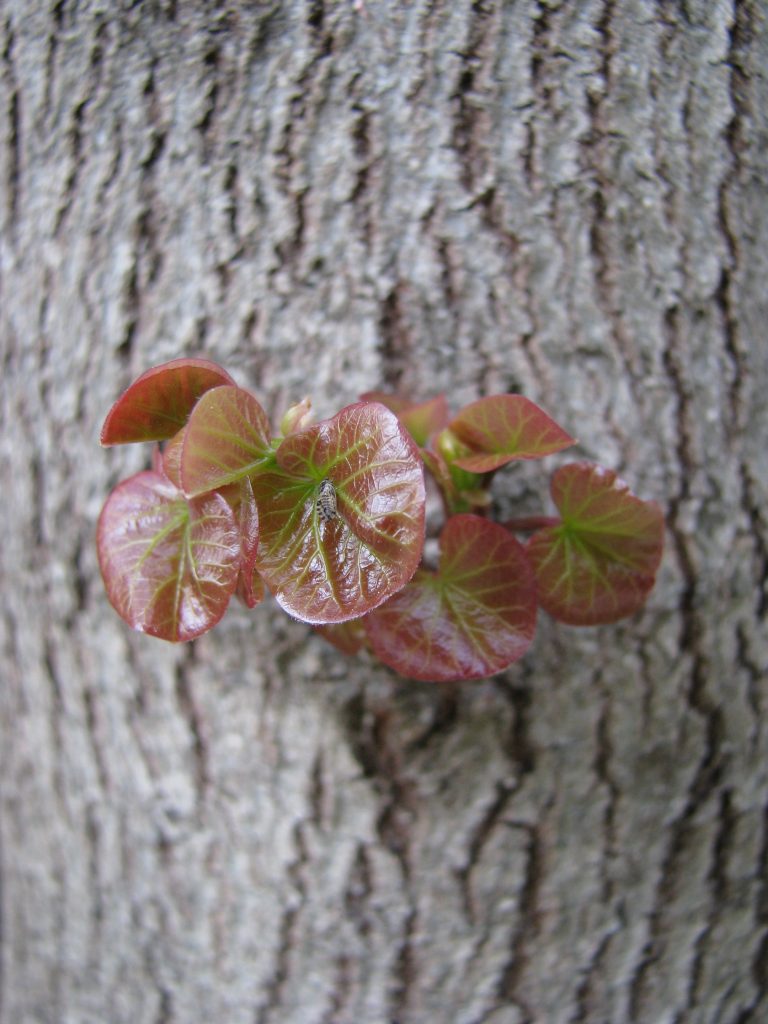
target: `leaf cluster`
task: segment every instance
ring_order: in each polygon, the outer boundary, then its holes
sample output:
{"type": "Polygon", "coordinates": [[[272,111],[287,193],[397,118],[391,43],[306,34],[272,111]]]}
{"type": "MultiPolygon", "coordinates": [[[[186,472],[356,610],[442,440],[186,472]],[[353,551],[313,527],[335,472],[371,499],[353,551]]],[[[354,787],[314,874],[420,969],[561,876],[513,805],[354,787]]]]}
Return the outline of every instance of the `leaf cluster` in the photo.
{"type": "Polygon", "coordinates": [[[501,670],[525,654],[533,639],[538,606],[565,624],[589,625],[616,621],[639,610],[653,586],[662,551],[663,517],[657,504],[637,498],[612,470],[582,462],[564,465],[551,476],[551,495],[558,514],[496,523],[489,518],[492,476],[510,461],[541,458],[574,445],[574,440],[538,406],[521,395],[498,395],[476,400],[451,417],[444,395],[421,404],[373,391],[328,419],[313,423],[308,398],[287,411],[275,435],[259,402],[212,361],[184,358],[148,370],[113,405],[102,428],[101,443],[155,442],[152,467],[120,483],[107,498],[98,522],[98,558],[110,601],[130,627],[170,641],[188,641],[216,625],[235,594],[250,608],[262,602],[267,589],[289,614],[314,626],[331,642],[350,654],[366,647],[392,669],[410,678],[440,681],[481,678],[501,670]],[[425,471],[435,482],[444,511],[437,565],[425,562],[425,471]]]}

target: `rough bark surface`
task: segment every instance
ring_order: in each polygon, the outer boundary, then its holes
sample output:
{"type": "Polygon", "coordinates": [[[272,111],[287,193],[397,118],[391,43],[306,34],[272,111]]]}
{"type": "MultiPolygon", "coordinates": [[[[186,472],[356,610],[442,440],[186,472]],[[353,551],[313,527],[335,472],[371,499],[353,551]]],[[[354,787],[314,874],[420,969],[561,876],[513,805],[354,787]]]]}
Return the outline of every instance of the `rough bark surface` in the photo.
{"type": "MultiPolygon", "coordinates": [[[[474,0],[261,0],[0,0],[0,353],[2,357],[2,615],[0,622],[0,1017],[4,1024],[755,1024],[768,1018],[768,594],[768,402],[768,18],[763,0],[474,0]],[[100,503],[117,479],[142,465],[143,451],[98,450],[98,428],[113,398],[141,370],[171,357],[206,352],[278,412],[310,392],[321,416],[377,385],[423,397],[446,389],[455,405],[487,393],[518,389],[547,408],[581,443],[580,454],[619,470],[642,496],[657,498],[668,511],[667,549],[658,585],[644,613],[618,626],[576,631],[544,621],[525,661],[487,682],[445,688],[405,682],[365,660],[346,659],[275,609],[232,609],[214,633],[181,649],[129,633],[106,603],[92,541],[100,503]]],[[[540,465],[501,474],[498,505],[531,513],[546,493],[540,465]]]]}

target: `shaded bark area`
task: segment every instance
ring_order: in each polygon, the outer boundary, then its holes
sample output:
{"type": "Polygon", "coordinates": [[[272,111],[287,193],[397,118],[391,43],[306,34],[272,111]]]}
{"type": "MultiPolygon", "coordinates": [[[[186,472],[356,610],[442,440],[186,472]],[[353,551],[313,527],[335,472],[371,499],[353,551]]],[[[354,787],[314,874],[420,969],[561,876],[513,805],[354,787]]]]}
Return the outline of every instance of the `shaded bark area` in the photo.
{"type": "MultiPolygon", "coordinates": [[[[593,0],[557,6],[535,0],[378,2],[145,0],[144,4],[0,0],[0,307],[2,512],[0,650],[0,1018],[2,1022],[302,1024],[580,1024],[756,1024],[768,1014],[767,498],[768,273],[768,19],[760,0],[593,0]],[[455,405],[495,391],[522,390],[580,439],[580,456],[606,463],[667,509],[668,543],[658,585],[644,613],[617,626],[575,631],[543,620],[531,654],[488,682],[447,687],[410,683],[365,660],[345,659],[274,608],[232,609],[214,633],[180,649],[128,633],[107,605],[94,556],[94,525],[108,488],[144,462],[145,452],[97,449],[98,428],[109,405],[135,375],[161,360],[205,352],[254,390],[274,416],[309,392],[321,417],[376,386],[424,397],[445,389],[455,405]]],[[[503,473],[496,489],[500,516],[534,514],[547,499],[540,465],[503,473]]]]}

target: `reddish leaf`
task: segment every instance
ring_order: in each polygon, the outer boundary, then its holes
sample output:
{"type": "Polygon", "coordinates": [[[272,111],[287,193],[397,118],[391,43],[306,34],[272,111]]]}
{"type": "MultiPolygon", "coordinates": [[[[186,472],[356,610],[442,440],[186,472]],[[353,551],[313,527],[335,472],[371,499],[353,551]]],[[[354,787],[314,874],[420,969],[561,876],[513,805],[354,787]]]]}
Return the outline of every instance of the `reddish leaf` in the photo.
{"type": "Polygon", "coordinates": [[[378,401],[394,412],[419,446],[424,447],[430,438],[445,427],[449,418],[449,413],[446,399],[442,394],[436,397],[420,403],[413,403],[405,399],[380,392],[368,392],[360,397],[366,401],[378,401]]]}
{"type": "MultiPolygon", "coordinates": [[[[458,490],[453,481],[449,466],[443,457],[436,451],[423,447],[420,452],[424,465],[435,481],[442,493],[447,508],[455,511],[454,507],[460,499],[458,490]]],[[[468,511],[463,508],[459,511],[468,511]]]]}
{"type": "Polygon", "coordinates": [[[99,518],[97,541],[99,561],[110,601],[124,620],[135,629],[172,641],[185,641],[205,632],[221,618],[235,588],[240,564],[240,538],[233,511],[222,496],[215,493],[190,501],[162,474],[146,470],[121,483],[110,495],[99,518]]]}
{"type": "Polygon", "coordinates": [[[639,499],[630,492],[628,485],[609,470],[585,463],[574,463],[560,468],[553,476],[551,486],[552,497],[561,514],[562,522],[539,531],[530,538],[527,549],[535,570],[541,606],[555,618],[572,625],[590,625],[612,622],[634,613],[641,607],[653,586],[663,547],[663,515],[657,503],[639,499]]]}
{"type": "Polygon", "coordinates": [[[236,491],[237,499],[230,502],[236,512],[241,546],[241,564],[236,593],[247,607],[252,608],[259,604],[265,597],[264,581],[255,569],[259,538],[259,525],[258,512],[250,479],[246,477],[237,484],[232,485],[224,491],[225,498],[228,491],[236,491]]]}
{"type": "Polygon", "coordinates": [[[575,441],[533,402],[520,395],[499,395],[480,399],[463,408],[449,425],[448,430],[469,451],[452,460],[456,466],[474,473],[490,472],[512,460],[540,458],[573,445],[575,441]]]}
{"type": "Polygon", "coordinates": [[[266,414],[259,403],[249,392],[235,386],[221,386],[208,391],[201,398],[193,410],[185,431],[181,463],[181,479],[185,493],[189,496],[196,496],[221,487],[245,477],[261,464],[270,449],[269,424],[266,414]]]}
{"type": "Polygon", "coordinates": [[[358,618],[340,623],[316,626],[314,628],[325,640],[347,655],[354,655],[367,646],[367,637],[363,618],[358,618]]]}
{"type": "Polygon", "coordinates": [[[475,515],[463,514],[449,518],[440,537],[440,564],[438,573],[420,569],[410,583],[380,608],[363,619],[373,651],[385,663],[406,677],[432,681],[481,678],[499,671],[524,655],[533,638],[536,618],[536,595],[532,570],[522,546],[504,528],[475,515]]]}
{"type": "Polygon", "coordinates": [[[449,411],[445,396],[441,395],[422,403],[411,405],[400,414],[400,419],[419,446],[425,446],[431,437],[444,428],[449,418],[449,411]]]}
{"type": "Polygon", "coordinates": [[[249,574],[242,566],[237,584],[236,595],[241,602],[249,608],[253,608],[260,604],[264,599],[266,595],[266,588],[263,580],[256,570],[251,570],[249,574]]]}
{"type": "Polygon", "coordinates": [[[184,428],[165,443],[159,457],[153,460],[153,468],[162,473],[181,491],[181,458],[185,429],[184,428]]]}
{"type": "Polygon", "coordinates": [[[339,622],[354,618],[378,606],[408,581],[418,565],[423,544],[425,495],[422,464],[414,443],[391,412],[378,403],[355,403],[332,418],[286,438],[277,450],[271,469],[259,471],[253,478],[261,531],[257,567],[281,606],[298,618],[315,624],[339,622]],[[320,484],[327,479],[333,487],[327,498],[321,497],[320,484]],[[334,496],[337,513],[330,514],[334,496]]]}
{"type": "Polygon", "coordinates": [[[108,412],[101,434],[101,445],[106,445],[169,439],[183,427],[197,401],[207,390],[225,384],[234,385],[232,378],[218,365],[208,360],[183,358],[171,361],[148,370],[132,383],[108,412]]]}

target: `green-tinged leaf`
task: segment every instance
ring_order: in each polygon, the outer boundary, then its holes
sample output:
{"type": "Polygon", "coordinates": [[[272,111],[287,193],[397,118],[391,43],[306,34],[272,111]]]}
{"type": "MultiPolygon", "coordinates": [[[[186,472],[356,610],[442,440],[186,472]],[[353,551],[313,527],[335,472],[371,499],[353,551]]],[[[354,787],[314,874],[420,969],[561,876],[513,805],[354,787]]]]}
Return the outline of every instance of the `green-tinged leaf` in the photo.
{"type": "Polygon", "coordinates": [[[360,397],[366,401],[379,401],[396,414],[419,447],[425,447],[430,438],[444,428],[450,418],[446,399],[443,394],[420,403],[415,403],[399,397],[380,392],[368,392],[360,397]]]}
{"type": "Polygon", "coordinates": [[[663,546],[663,514],[656,502],[641,500],[630,492],[628,485],[608,469],[585,463],[573,463],[558,469],[552,477],[551,494],[563,520],[560,524],[540,530],[530,538],[527,549],[535,570],[541,606],[555,618],[572,625],[590,625],[612,622],[632,614],[642,606],[654,584],[663,546]]]}
{"type": "Polygon", "coordinates": [[[240,536],[233,510],[222,496],[215,493],[189,501],[164,475],[153,471],[144,471],[119,484],[106,501],[99,520],[97,538],[99,562],[110,601],[124,620],[135,629],[171,641],[186,641],[205,632],[221,619],[236,585],[240,563],[240,536]]]}
{"type": "Polygon", "coordinates": [[[181,462],[181,479],[185,493],[189,496],[199,495],[242,479],[262,464],[270,449],[269,424],[266,414],[256,399],[246,390],[231,386],[221,386],[206,392],[195,406],[185,430],[181,462]]]}
{"type": "Polygon", "coordinates": [[[287,437],[278,448],[270,469],[262,469],[252,478],[260,520],[260,544],[256,566],[280,605],[295,617],[315,624],[341,622],[361,615],[382,603],[410,579],[418,564],[423,546],[425,496],[422,464],[414,443],[393,414],[380,403],[361,403],[348,406],[334,417],[287,437]]]}
{"type": "Polygon", "coordinates": [[[532,570],[523,547],[502,527],[470,513],[450,517],[440,537],[440,564],[437,572],[420,569],[409,584],[377,610],[363,619],[372,649],[382,661],[406,677],[431,681],[444,681],[480,678],[499,672],[526,652],[534,636],[536,617],[536,594],[532,570]]]}
{"type": "Polygon", "coordinates": [[[151,368],[134,381],[110,409],[102,429],[101,444],[105,446],[124,443],[163,440],[170,438],[183,427],[200,396],[213,387],[235,383],[227,372],[209,360],[182,358],[151,368]]]}
{"type": "Polygon", "coordinates": [[[456,457],[458,443],[448,430],[444,430],[436,437],[436,449],[420,449],[425,466],[434,478],[440,488],[448,514],[452,515],[472,511],[490,505],[490,492],[483,477],[460,468],[451,460],[456,457]],[[447,458],[441,453],[447,450],[447,458]]]}
{"type": "Polygon", "coordinates": [[[448,429],[455,438],[468,449],[468,453],[461,452],[451,461],[460,468],[475,473],[490,472],[513,460],[540,458],[573,445],[575,441],[539,407],[523,396],[505,394],[480,399],[466,406],[450,423],[448,429]]]}
{"type": "Polygon", "coordinates": [[[336,624],[322,625],[313,627],[317,633],[343,653],[353,655],[367,647],[367,637],[363,617],[336,624]]]}

